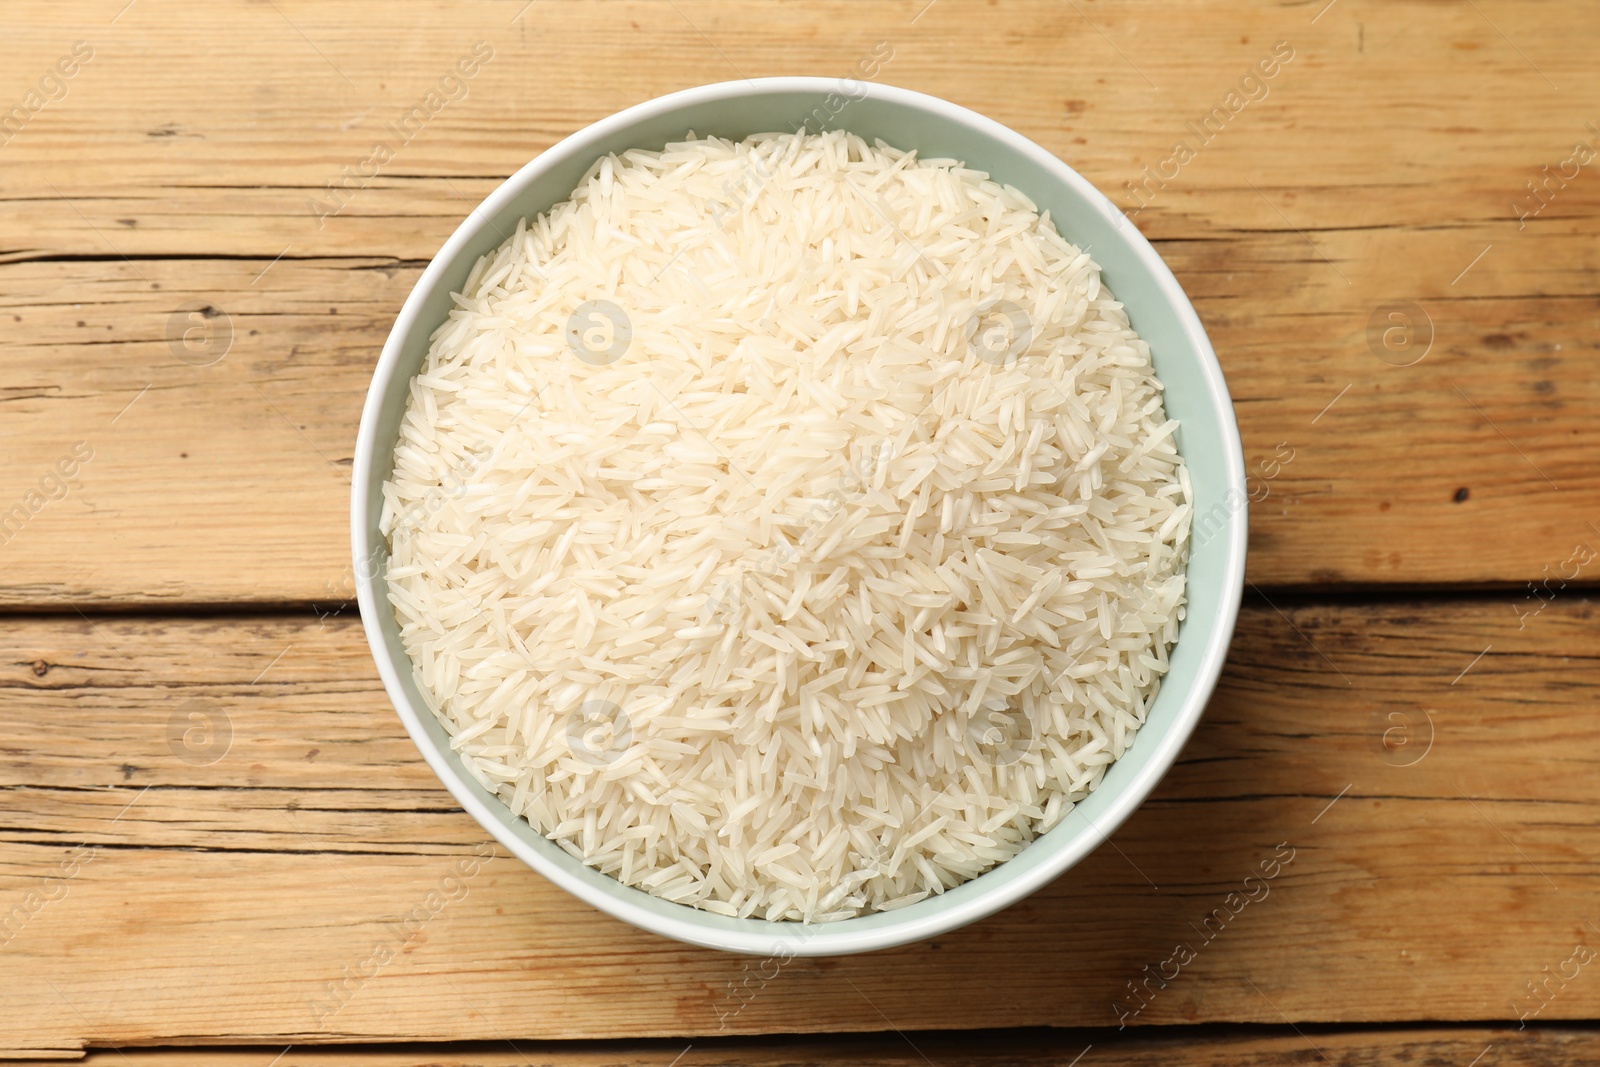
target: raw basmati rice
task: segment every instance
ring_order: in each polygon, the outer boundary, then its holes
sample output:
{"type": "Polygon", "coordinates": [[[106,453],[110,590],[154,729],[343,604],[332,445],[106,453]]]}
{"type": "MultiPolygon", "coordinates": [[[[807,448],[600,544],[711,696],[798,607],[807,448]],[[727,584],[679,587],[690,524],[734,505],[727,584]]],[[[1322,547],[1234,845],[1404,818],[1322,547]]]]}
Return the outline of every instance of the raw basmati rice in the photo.
{"type": "Polygon", "coordinates": [[[567,202],[528,222],[475,267],[412,385],[385,495],[388,588],[419,684],[472,775],[572,855],[631,886],[719,914],[817,922],[903,906],[960,883],[1009,858],[1063,818],[1131,744],[1158,687],[1182,614],[1191,491],[1148,354],[1087,253],[1068,243],[1024,195],[954,161],[926,159],[840,131],[687,141],[600,159],[567,202]]]}

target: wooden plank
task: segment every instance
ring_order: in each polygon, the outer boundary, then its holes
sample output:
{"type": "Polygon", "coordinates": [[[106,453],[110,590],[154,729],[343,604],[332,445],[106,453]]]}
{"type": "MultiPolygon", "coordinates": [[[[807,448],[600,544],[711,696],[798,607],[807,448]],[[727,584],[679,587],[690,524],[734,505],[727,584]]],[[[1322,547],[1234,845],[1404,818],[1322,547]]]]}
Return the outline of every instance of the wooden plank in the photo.
{"type": "Polygon", "coordinates": [[[1144,1067],[1276,1067],[1288,1063],[1326,1063],[1339,1067],[1411,1067],[1422,1064],[1468,1065],[1476,1055],[1486,1063],[1516,1063],[1532,1067],[1589,1067],[1600,1054],[1600,1035],[1583,1029],[1443,1028],[1337,1031],[1301,1035],[1281,1026],[1269,1034],[1203,1030],[1125,1035],[1088,1031],[1049,1034],[997,1031],[975,1034],[920,1033],[862,1038],[741,1041],[654,1042],[599,1047],[499,1042],[480,1045],[440,1045],[397,1048],[329,1047],[93,1050],[80,1061],[89,1067],[260,1067],[272,1060],[274,1067],[678,1067],[815,1067],[843,1063],[867,1067],[923,1067],[931,1060],[945,1067],[1144,1067]]]}
{"type": "MultiPolygon", "coordinates": [[[[354,432],[377,349],[419,269],[379,260],[284,260],[254,283],[264,264],[253,261],[147,261],[134,265],[22,264],[0,268],[8,293],[0,308],[21,318],[26,328],[0,338],[9,373],[5,410],[11,462],[0,474],[0,502],[39,508],[6,527],[0,604],[126,603],[319,601],[332,608],[352,596],[346,513],[354,432]],[[195,367],[176,357],[166,335],[192,326],[176,309],[197,301],[226,312],[207,319],[216,346],[232,342],[218,363],[195,367]],[[63,489],[50,473],[76,450],[92,455],[63,489]],[[59,546],[92,541],[97,551],[63,555],[59,546]]],[[[1251,580],[1265,586],[1526,581],[1557,572],[1579,544],[1600,545],[1600,474],[1585,459],[1600,447],[1600,381],[1587,371],[1591,350],[1564,342],[1593,324],[1589,297],[1542,300],[1539,320],[1524,327],[1540,341],[1526,352],[1488,361],[1466,348],[1401,371],[1352,355],[1380,370],[1316,371],[1323,384],[1307,384],[1307,370],[1280,357],[1309,326],[1305,315],[1284,315],[1275,323],[1227,319],[1243,292],[1218,274],[1196,295],[1225,355],[1253,477],[1251,580]]],[[[1511,298],[1460,303],[1471,331],[1486,336],[1525,303],[1511,298]]],[[[1236,249],[1267,257],[1270,237],[1236,249]]],[[[1202,244],[1179,242],[1176,251],[1200,257],[1202,244]]]]}
{"type": "MultiPolygon", "coordinates": [[[[1148,202],[1137,221],[1156,237],[1207,236],[1237,228],[1329,233],[1336,246],[1300,244],[1304,275],[1344,288],[1370,269],[1408,275],[1390,254],[1415,231],[1452,230],[1449,262],[1412,255],[1445,285],[1483,247],[1465,227],[1479,222],[1526,240],[1592,224],[1594,193],[1578,178],[1556,192],[1554,205],[1521,231],[1510,203],[1544,164],[1557,165],[1585,131],[1600,74],[1589,61],[1596,16],[1576,0],[1484,15],[1468,6],[1341,4],[1314,21],[1318,8],[1103,0],[1074,9],[1046,0],[942,0],[924,13],[925,0],[767,4],[745,0],[617,0],[607,3],[414,3],[404,20],[375,20],[358,0],[291,0],[236,10],[189,0],[111,18],[104,4],[21,0],[11,10],[19,32],[0,45],[7,69],[42,75],[81,38],[95,55],[4,147],[14,169],[3,200],[7,255],[275,255],[290,241],[299,255],[431,256],[462,214],[496,182],[567,133],[631,104],[686,86],[775,72],[852,76],[882,40],[892,51],[877,79],[942,95],[1013,126],[1057,152],[1129,209],[1148,202]],[[363,180],[339,215],[322,218],[309,202],[372,155],[371,148],[482,39],[494,54],[371,180],[363,180]],[[1204,142],[1189,130],[1282,41],[1294,52],[1257,98],[1204,142]],[[1197,156],[1146,199],[1127,189],[1184,138],[1200,142],[1197,156]],[[258,43],[247,56],[212,47],[235,34],[258,43]],[[1007,78],[992,76],[1002,55],[1007,78]]],[[[1551,274],[1573,269],[1552,257],[1551,274]]]]}
{"type": "Polygon", "coordinates": [[[741,71],[849,72],[883,40],[894,50],[878,77],[970,105],[1039,140],[1132,210],[1195,298],[1230,378],[1260,501],[1253,511],[1251,580],[1270,587],[1523,583],[1560,566],[1600,523],[1600,477],[1586,460],[1600,443],[1600,386],[1592,374],[1600,185],[1585,167],[1528,221],[1512,205],[1588,132],[1600,77],[1590,58],[1596,15],[1576,1],[1497,13],[1461,5],[1336,5],[1314,21],[1309,5],[1236,10],[1223,4],[944,0],[918,17],[922,1],[767,5],[738,0],[555,2],[482,4],[415,3],[404,19],[376,21],[352,0],[224,8],[189,0],[112,16],[98,6],[25,0],[0,51],[4,70],[45,73],[80,38],[95,51],[52,101],[7,138],[0,239],[0,348],[7,370],[1,426],[12,461],[0,475],[0,508],[40,505],[3,547],[0,604],[299,602],[348,596],[344,491],[360,400],[387,328],[422,265],[482,194],[558,137],[632,102],[741,71]],[[480,39],[495,50],[466,87],[330,218],[309,207],[480,39]],[[1164,187],[1136,196],[1128,187],[1282,39],[1296,57],[1164,187]],[[1418,305],[1433,341],[1421,363],[1399,368],[1376,355],[1368,333],[1401,300],[1418,305]],[[189,303],[226,312],[200,319],[215,338],[230,324],[232,349],[214,365],[194,367],[173,352],[189,303]],[[67,499],[51,501],[50,471],[81,441],[94,453],[67,499]],[[214,42],[246,33],[260,48],[242,57],[214,42]]]}
{"type": "Polygon", "coordinates": [[[16,503],[29,509],[0,530],[5,563],[0,602],[53,605],[66,611],[63,599],[151,603],[319,600],[333,608],[351,594],[348,523],[349,471],[362,398],[388,325],[420,271],[388,261],[284,261],[262,276],[266,262],[222,261],[21,265],[0,268],[10,287],[2,309],[24,325],[0,339],[8,372],[3,424],[10,462],[0,477],[0,514],[16,503]],[[187,329],[208,329],[212,351],[192,356],[182,337],[187,329]],[[65,489],[53,475],[59,462],[83,455],[65,489]],[[190,305],[222,309],[194,326],[180,308],[190,305]],[[64,554],[61,545],[87,543],[96,551],[64,554]]]}
{"type": "Polygon", "coordinates": [[[1600,687],[1600,639],[1593,602],[1568,591],[1534,612],[1510,594],[1449,602],[1247,607],[1222,688],[1179,766],[1114,841],[1041,893],[989,920],[935,941],[863,957],[779,963],[727,956],[658,939],[592,912],[503,854],[488,860],[485,836],[430,779],[384,701],[353,618],[14,618],[0,636],[0,917],[12,923],[0,952],[9,1010],[0,1016],[0,1048],[73,1051],[89,1045],[589,1038],[1048,1025],[1106,1027],[1221,1021],[1280,1024],[1499,1019],[1545,1023],[1596,1017],[1600,987],[1578,955],[1600,942],[1593,798],[1600,747],[1590,723],[1600,687]]]}

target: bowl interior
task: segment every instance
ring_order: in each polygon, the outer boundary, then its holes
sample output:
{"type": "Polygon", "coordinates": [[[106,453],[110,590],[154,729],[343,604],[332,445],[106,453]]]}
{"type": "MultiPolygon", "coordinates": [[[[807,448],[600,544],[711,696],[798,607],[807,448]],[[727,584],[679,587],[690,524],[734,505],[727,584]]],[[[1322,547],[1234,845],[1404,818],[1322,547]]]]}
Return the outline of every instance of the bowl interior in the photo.
{"type": "Polygon", "coordinates": [[[1238,610],[1244,555],[1243,465],[1231,404],[1204,331],[1171,274],[1120,211],[1048,153],[996,123],[934,98],[874,85],[792,77],[703,87],[640,105],[566,139],[515,175],[466,220],[418,283],[386,345],[364,413],[356,460],[353,530],[362,614],[390,695],[431,765],[463,805],[510,850],[571,892],[625,920],[694,943],[753,953],[823,956],[911,942],[971,921],[1030,893],[1095,848],[1141,802],[1175,758],[1213,688],[1238,610]],[[810,128],[842,128],[932,157],[953,157],[1019,189],[1050,215],[1067,239],[1092,252],[1109,287],[1151,348],[1170,416],[1179,419],[1178,445],[1188,465],[1202,527],[1192,536],[1187,612],[1165,681],[1135,742],[1068,818],[1010,861],[946,893],[901,909],[817,926],[727,918],[652,897],[583,865],[539,834],[467,774],[417,688],[387,595],[384,542],[376,527],[409,382],[474,263],[510,235],[518,218],[537,215],[566,198],[596,157],[633,148],[657,149],[689,132],[739,139],[752,133],[795,130],[810,118],[810,128]]]}

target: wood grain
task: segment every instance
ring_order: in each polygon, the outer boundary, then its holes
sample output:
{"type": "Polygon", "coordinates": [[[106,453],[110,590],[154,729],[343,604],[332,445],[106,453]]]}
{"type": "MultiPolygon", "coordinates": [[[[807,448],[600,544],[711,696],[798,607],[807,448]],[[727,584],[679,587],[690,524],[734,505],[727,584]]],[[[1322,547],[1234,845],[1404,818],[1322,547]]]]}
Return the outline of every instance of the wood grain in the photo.
{"type": "Polygon", "coordinates": [[[944,1067],[1146,1067],[1274,1067],[1325,1062],[1333,1067],[1415,1067],[1469,1064],[1473,1059],[1538,1067],[1588,1067],[1600,1053],[1600,1035],[1582,1029],[1438,1028],[1296,1033],[1281,1026],[1268,1034],[1189,1029],[1167,1034],[1115,1035],[1095,1030],[1046,1034],[997,1031],[966,1035],[918,1033],[863,1038],[738,1041],[654,1042],[603,1046],[516,1042],[388,1048],[329,1047],[94,1050],[82,1058],[86,1067],[256,1067],[272,1062],[274,1067],[817,1067],[842,1063],[867,1067],[924,1067],[930,1060],[944,1067]]]}
{"type": "Polygon", "coordinates": [[[882,40],[894,50],[879,79],[941,95],[1003,120],[1057,153],[1131,210],[1143,199],[1128,190],[1281,39],[1296,55],[1136,216],[1196,302],[1228,375],[1252,468],[1293,450],[1252,513],[1251,580],[1273,588],[1521,584],[1559,566],[1600,525],[1600,387],[1595,378],[1600,180],[1583,167],[1536,217],[1520,221],[1512,203],[1589,133],[1600,76],[1591,61],[1597,16],[1580,3],[1522,6],[1310,4],[1283,7],[1035,0],[776,4],[731,0],[581,2],[499,3],[408,5],[405,19],[373,19],[359,2],[135,5],[112,23],[108,4],[27,2],[12,13],[30,31],[0,42],[4,69],[41,75],[80,38],[95,54],[3,147],[7,178],[0,200],[0,344],[0,427],[13,460],[0,475],[0,512],[25,501],[74,443],[94,448],[77,489],[43,507],[1,547],[0,604],[302,603],[348,596],[345,484],[361,398],[388,327],[421,267],[482,195],[532,156],[585,123],[665,91],[740,74],[847,73],[882,40]],[[336,216],[320,218],[311,205],[479,39],[495,56],[336,216]],[[1397,368],[1375,356],[1367,331],[1398,300],[1416,303],[1433,341],[1421,363],[1397,368]],[[173,354],[188,303],[224,311],[198,321],[233,343],[219,363],[196,368],[173,354]]]}
{"type": "Polygon", "coordinates": [[[594,1038],[719,1034],[1048,1025],[1106,1027],[1214,1021],[1297,1024],[1530,1018],[1541,1024],[1596,1016],[1600,983],[1572,954],[1600,941],[1593,801],[1600,763],[1591,712],[1600,693],[1600,641],[1595,604],[1569,593],[1519,621],[1512,596],[1438,602],[1248,607],[1222,688],[1177,769],[1109,845],[1030,900],[947,938],[869,956],[775,964],[686,948],[595,914],[503,854],[483,862],[425,922],[403,923],[487,838],[433,781],[387,707],[354,619],[342,617],[38,618],[14,621],[0,640],[0,917],[21,915],[0,952],[9,1009],[0,1019],[0,1048],[73,1051],[88,1045],[594,1038]],[[1163,968],[1181,942],[1196,954],[1174,979],[1136,999],[1128,986],[1163,968]],[[1249,906],[1227,895],[1248,892],[1274,854],[1292,856],[1249,906]],[[357,975],[342,998],[327,990],[349,967],[357,975]],[[366,964],[381,944],[396,953],[386,966],[366,964]],[[213,733],[183,736],[204,714],[213,733]]]}
{"type": "Polygon", "coordinates": [[[1597,945],[1600,628],[1586,596],[1599,536],[1600,178],[1591,164],[1530,194],[1583,141],[1600,147],[1600,11],[1579,2],[1229,5],[1217,0],[607,0],[416,0],[393,10],[351,0],[14,0],[0,49],[0,520],[0,690],[0,1055],[146,1064],[672,1064],[1081,1064],[1575,1065],[1600,1060],[1595,1031],[1566,1024],[1600,1017],[1600,978],[1582,956],[1597,945]],[[424,265],[474,204],[528,159],[589,122],[666,91],[744,75],[847,75],[883,42],[894,51],[878,79],[946,97],[1012,126],[1059,155],[1131,212],[1193,298],[1227,372],[1255,484],[1248,605],[1223,685],[1177,769],[1109,845],[1030,900],[948,938],[871,956],[784,964],[731,958],[653,938],[586,909],[504,855],[482,860],[485,836],[436,783],[386,704],[350,604],[345,500],[359,405],[389,325],[424,265]],[[378,176],[359,180],[330,216],[331,189],[480,40],[495,54],[378,176]],[[1132,187],[1281,40],[1295,57],[1174,176],[1141,196],[1132,187]],[[1217,916],[1280,846],[1294,850],[1265,895],[1216,929],[1217,916]],[[1407,313],[1427,354],[1409,367],[1372,337],[1407,313]],[[1195,953],[1174,979],[1159,977],[1181,943],[1195,953]],[[974,1026],[1089,1028],[954,1035],[974,1026]],[[363,1047],[406,1040],[495,1043],[363,1047]]]}

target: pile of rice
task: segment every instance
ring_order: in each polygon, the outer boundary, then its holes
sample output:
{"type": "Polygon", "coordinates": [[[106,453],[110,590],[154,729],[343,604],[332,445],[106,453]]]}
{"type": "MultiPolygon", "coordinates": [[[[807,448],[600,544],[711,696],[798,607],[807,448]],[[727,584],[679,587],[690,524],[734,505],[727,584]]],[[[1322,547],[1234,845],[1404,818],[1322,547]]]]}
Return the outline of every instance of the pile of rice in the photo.
{"type": "Polygon", "coordinates": [[[687,141],[599,160],[568,201],[527,223],[474,269],[413,384],[384,498],[390,596],[420,685],[472,774],[570,854],[629,885],[719,914],[817,922],[903,906],[954,886],[1015,855],[1089,793],[1131,743],[1160,682],[1182,613],[1191,492],[1148,354],[1087,253],[1066,242],[1023,194],[962,166],[834,132],[687,141]]]}

